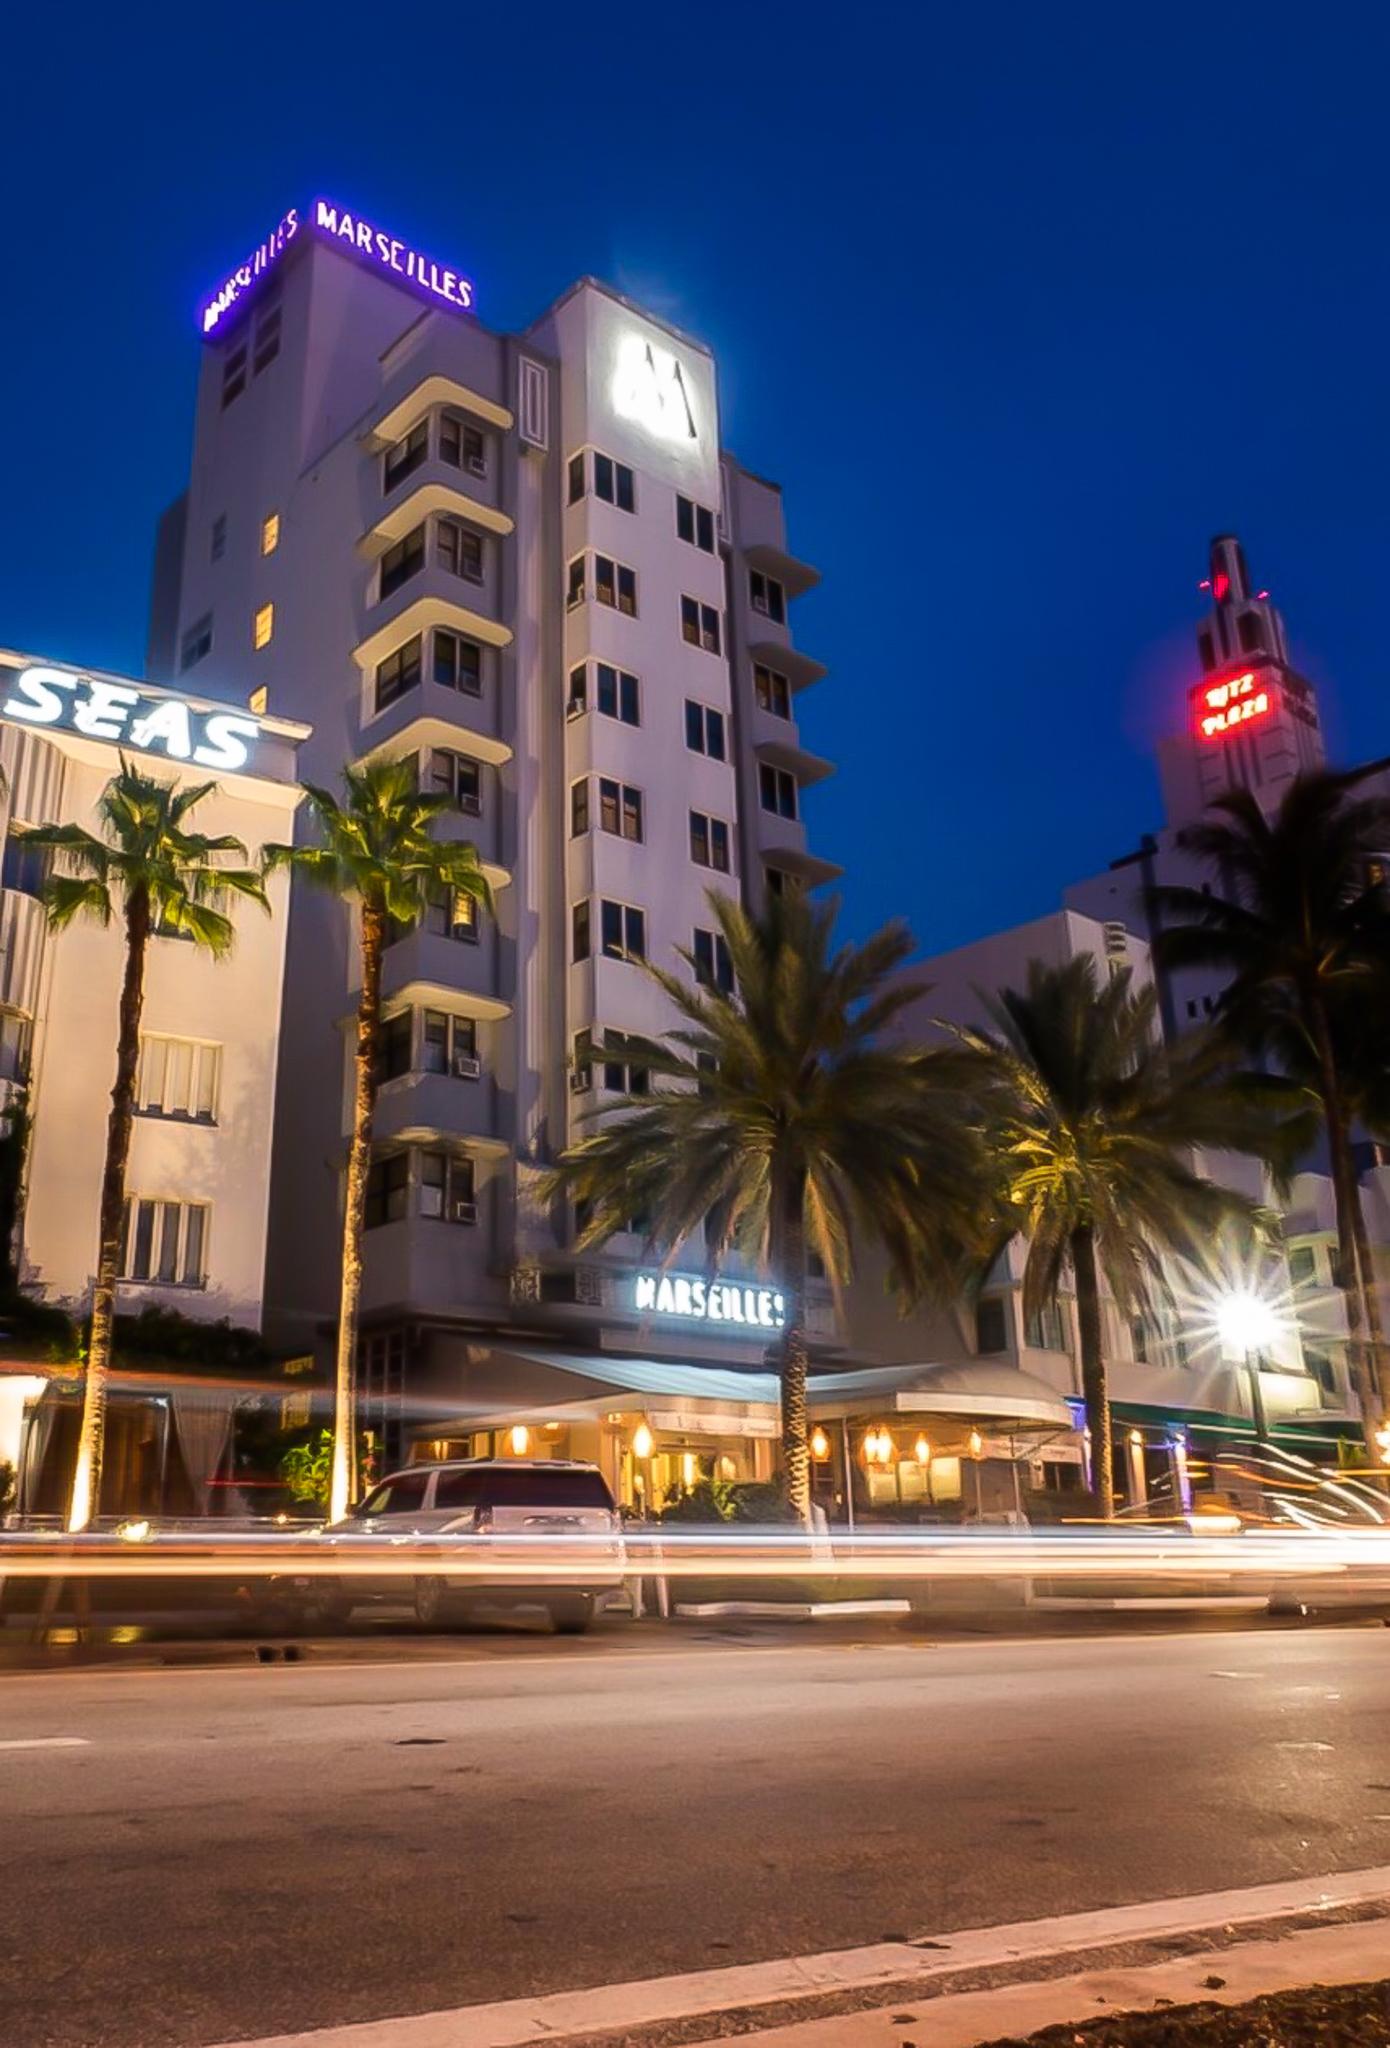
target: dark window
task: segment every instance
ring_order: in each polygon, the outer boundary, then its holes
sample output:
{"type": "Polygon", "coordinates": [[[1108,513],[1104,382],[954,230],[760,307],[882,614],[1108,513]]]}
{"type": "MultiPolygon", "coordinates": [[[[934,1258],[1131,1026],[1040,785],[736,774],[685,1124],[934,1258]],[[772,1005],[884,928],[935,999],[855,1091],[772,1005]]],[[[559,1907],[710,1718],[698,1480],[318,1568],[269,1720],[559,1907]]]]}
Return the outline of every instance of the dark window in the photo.
{"type": "Polygon", "coordinates": [[[643,835],[641,791],[608,778],[599,777],[599,829],[614,835],[641,842],[643,835]]]}
{"type": "Polygon", "coordinates": [[[380,1066],[382,1079],[389,1080],[405,1075],[412,1070],[412,1042],[413,1012],[407,1009],[385,1020],[381,1028],[380,1043],[380,1066]]]}
{"type": "Polygon", "coordinates": [[[756,665],[754,671],[756,701],[760,708],[784,719],[791,719],[791,693],[788,677],[761,665],[756,665]]]}
{"type": "Polygon", "coordinates": [[[408,1207],[409,1175],[409,1157],[403,1153],[374,1163],[369,1170],[364,1215],[364,1228],[374,1228],[406,1217],[408,1207]]]}
{"type": "Polygon", "coordinates": [[[269,309],[263,309],[256,317],[253,339],[253,374],[260,375],[278,355],[281,337],[281,309],[278,305],[269,309]]]}
{"type": "Polygon", "coordinates": [[[1264,633],[1263,622],[1256,612],[1243,612],[1238,616],[1237,629],[1240,649],[1244,652],[1251,653],[1264,651],[1264,633]]]}
{"type": "Polygon", "coordinates": [[[487,472],[487,453],[485,437],[481,430],[451,414],[441,415],[439,453],[442,461],[477,476],[485,476],[487,472]]]}
{"type": "Polygon", "coordinates": [[[428,759],[428,785],[431,792],[445,795],[458,810],[470,815],[482,815],[482,763],[473,756],[446,749],[431,749],[428,759]]]}
{"type": "Polygon", "coordinates": [[[227,528],[226,514],[220,514],[212,521],[210,548],[210,559],[215,562],[223,558],[225,552],[227,528]]]}
{"type": "Polygon", "coordinates": [[[600,661],[596,666],[597,703],[600,713],[633,726],[639,725],[639,685],[637,676],[618,670],[600,661]]]}
{"type": "Polygon", "coordinates": [[[436,525],[436,556],[440,565],[451,573],[471,582],[480,584],[484,579],[483,539],[476,530],[452,519],[441,518],[436,525]]]}
{"type": "Polygon", "coordinates": [[[571,836],[581,836],[589,831],[589,781],[585,776],[571,785],[571,800],[570,823],[571,836]]]}
{"type": "Polygon", "coordinates": [[[1315,1250],[1312,1245],[1303,1244],[1290,1247],[1287,1260],[1290,1283],[1296,1286],[1315,1282],[1317,1275],[1315,1250]]]}
{"type": "Polygon", "coordinates": [[[1208,630],[1201,630],[1198,635],[1199,651],[1200,660],[1204,671],[1209,671],[1215,666],[1215,656],[1212,635],[1208,630]]]}
{"type": "Polygon", "coordinates": [[[788,771],[763,762],[760,766],[760,801],[763,809],[789,819],[797,818],[797,786],[795,777],[788,771]]]}
{"type": "Polygon", "coordinates": [[[472,1226],[477,1219],[474,1163],[472,1159],[434,1151],[424,1151],[419,1154],[420,1176],[418,1206],[421,1217],[472,1226]]]}
{"type": "Polygon", "coordinates": [[[645,913],[641,909],[604,899],[601,905],[601,950],[606,957],[641,960],[646,958],[645,935],[645,913]]]}
{"type": "Polygon", "coordinates": [[[698,646],[700,642],[699,602],[695,599],[684,595],[680,599],[682,636],[688,643],[698,646]]]}
{"type": "Polygon", "coordinates": [[[213,641],[213,622],[211,614],[207,614],[193,624],[184,634],[181,645],[180,664],[181,671],[186,671],[205,658],[211,652],[213,641]]]}
{"type": "Polygon", "coordinates": [[[568,467],[568,502],[572,505],[581,500],[585,492],[585,458],[582,452],[571,456],[568,467]]]}
{"type": "Polygon", "coordinates": [[[573,609],[586,598],[586,558],[580,554],[570,562],[568,569],[566,603],[567,609],[573,609]]]}
{"type": "Polygon", "coordinates": [[[49,856],[46,851],[11,835],[6,837],[0,871],[0,882],[5,890],[33,897],[40,897],[49,869],[49,856]]]}
{"type": "Polygon", "coordinates": [[[446,1013],[428,1009],[423,1012],[421,1071],[430,1074],[446,1074],[449,1070],[449,1018],[446,1013]]]}
{"type": "Polygon", "coordinates": [[[428,419],[422,419],[401,439],[385,452],[383,459],[383,490],[388,493],[426,461],[428,453],[428,419]]]}
{"type": "Polygon", "coordinates": [[[382,599],[386,599],[423,567],[425,555],[425,528],[423,522],[389,549],[381,558],[379,591],[382,599]]]}
{"type": "Polygon", "coordinates": [[[580,664],[570,671],[569,682],[569,690],[566,709],[568,717],[575,717],[583,714],[587,709],[588,704],[587,681],[587,664],[580,664]]]}
{"type": "Polygon", "coordinates": [[[224,360],[221,399],[222,409],[228,407],[245,388],[247,380],[247,364],[248,350],[246,342],[242,342],[228,353],[224,360]]]}
{"type": "Polygon", "coordinates": [[[377,665],[376,676],[375,707],[380,711],[418,685],[421,677],[422,639],[417,634],[377,665]]]}
{"type": "Polygon", "coordinates": [[[721,761],[726,758],[725,718],[723,712],[687,699],[685,715],[687,746],[692,750],[721,761]]]}
{"type": "Polygon", "coordinates": [[[477,1506],[482,1502],[482,1475],[475,1471],[445,1471],[439,1473],[436,1484],[435,1505],[439,1510],[450,1509],[455,1510],[477,1506]]]}
{"type": "Polygon", "coordinates": [[[779,624],[785,622],[785,602],[783,586],[776,580],[753,569],[750,573],[750,602],[753,609],[779,624]]]}
{"type": "Polygon", "coordinates": [[[679,538],[712,555],[715,551],[715,524],[712,512],[679,494],[676,499],[677,529],[679,538]]]}
{"type": "Polygon", "coordinates": [[[977,1352],[982,1355],[994,1355],[1007,1351],[1005,1300],[997,1296],[984,1296],[978,1302],[976,1308],[976,1338],[977,1352]]]}
{"type": "Polygon", "coordinates": [[[591,949],[591,918],[590,905],[587,899],[574,904],[572,911],[572,937],[571,958],[576,963],[589,959],[591,949]]]}
{"type": "Polygon", "coordinates": [[[435,683],[463,693],[480,696],[482,688],[482,650],[477,644],[450,629],[436,628],[433,637],[433,679],[435,683]]]}
{"type": "Polygon", "coordinates": [[[733,993],[734,981],[732,963],[727,944],[722,933],[696,928],[692,952],[696,980],[701,986],[716,988],[726,994],[733,993]]]}
{"type": "Polygon", "coordinates": [[[602,555],[594,555],[594,595],[599,603],[615,608],[630,616],[635,616],[637,608],[635,571],[602,555]]]}
{"type": "Polygon", "coordinates": [[[635,511],[635,494],[633,473],[630,468],[597,451],[593,456],[594,470],[594,492],[598,498],[628,512],[635,511]]]}
{"type": "Polygon", "coordinates": [[[719,613],[715,608],[684,595],[680,599],[682,637],[690,644],[702,647],[708,651],[719,654],[721,643],[719,613]]]}
{"type": "Polygon", "coordinates": [[[698,811],[690,811],[689,818],[690,850],[692,860],[697,864],[727,873],[730,863],[728,826],[723,820],[713,819],[698,811]]]}
{"type": "Polygon", "coordinates": [[[613,1093],[638,1095],[649,1093],[649,1072],[646,1066],[632,1060],[629,1055],[632,1043],[624,1032],[604,1030],[602,1048],[602,1087],[613,1093]]]}

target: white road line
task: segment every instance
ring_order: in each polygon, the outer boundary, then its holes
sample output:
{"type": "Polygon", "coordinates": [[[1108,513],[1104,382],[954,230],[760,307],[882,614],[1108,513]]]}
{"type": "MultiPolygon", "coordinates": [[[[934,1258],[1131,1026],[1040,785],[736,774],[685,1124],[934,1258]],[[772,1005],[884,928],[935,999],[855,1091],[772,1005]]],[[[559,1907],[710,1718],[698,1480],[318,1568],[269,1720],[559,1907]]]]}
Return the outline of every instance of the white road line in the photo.
{"type": "Polygon", "coordinates": [[[69,1748],[90,1745],[89,1739],[77,1737],[35,1737],[0,1740],[0,1751],[42,1749],[69,1748]]]}
{"type": "Polygon", "coordinates": [[[577,2034],[633,2031],[661,2023],[833,1992],[930,1979],[958,1971],[1072,1953],[1114,1942],[1147,1939],[1390,1897],[1389,1865],[1202,1895],[1192,1895],[1041,1920],[947,1933],[931,1939],[931,1945],[891,1943],[474,2006],[226,2044],[220,2048],[516,2048],[577,2034]]]}

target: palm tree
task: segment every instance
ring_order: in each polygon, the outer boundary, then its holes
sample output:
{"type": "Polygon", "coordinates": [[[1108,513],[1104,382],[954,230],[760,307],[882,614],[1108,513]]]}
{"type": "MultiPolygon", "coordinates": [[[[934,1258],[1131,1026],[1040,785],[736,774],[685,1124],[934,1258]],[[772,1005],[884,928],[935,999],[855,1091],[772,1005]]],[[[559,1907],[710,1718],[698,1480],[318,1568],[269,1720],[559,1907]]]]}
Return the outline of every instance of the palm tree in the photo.
{"type": "Polygon", "coordinates": [[[55,856],[42,892],[50,927],[57,932],[85,916],[107,925],[119,914],[125,929],[125,963],[120,1001],[116,1061],[99,1208],[99,1235],[79,1439],[68,1517],[70,1531],[86,1528],[99,1499],[106,1385],[110,1365],[148,946],[155,933],[182,936],[215,957],[225,956],[235,938],[232,920],[219,905],[230,895],[249,898],[268,909],[260,875],[226,862],[227,855],[246,859],[247,848],[231,835],[211,837],[187,830],[186,819],[217,787],[210,782],[180,788],[147,775],[122,757],[120,770],[107,784],[96,806],[103,831],[98,837],[77,824],[15,828],[15,838],[55,856]]]}
{"type": "Polygon", "coordinates": [[[1113,1514],[1113,1472],[1108,1381],[1100,1302],[1102,1272],[1119,1307],[1132,1312],[1164,1287],[1164,1256],[1198,1264],[1223,1226],[1256,1223],[1255,1206],[1201,1176],[1190,1159],[1195,1147],[1262,1153],[1273,1150],[1275,1133],[1260,1091],[1222,1074],[1209,1039],[1165,1049],[1156,1030],[1156,992],[1132,989],[1128,969],[1100,981],[1094,958],[1084,954],[1058,967],[1030,962],[1025,990],[1004,989],[989,1005],[994,1030],[950,1026],[972,1065],[974,1094],[994,1158],[1003,1243],[1018,1232],[1028,1240],[1023,1291],[1025,1313],[1033,1314],[1055,1298],[1068,1263],[1075,1281],[1082,1388],[1091,1440],[1092,1482],[1101,1516],[1113,1514]]]}
{"type": "Polygon", "coordinates": [[[703,1226],[711,1260],[729,1245],[760,1265],[783,1295],[784,1320],[776,1350],[780,1376],[782,1476],[788,1502],[804,1519],[810,1506],[807,1388],[806,1272],[808,1251],[816,1253],[838,1293],[849,1275],[855,1238],[876,1239],[902,1292],[915,1295],[971,1238],[970,1194],[981,1187],[979,1141],[955,1094],[931,1085],[933,1057],[883,1043],[884,1028],[923,991],[895,976],[912,944],[904,926],[891,924],[863,945],[831,949],[835,905],[812,905],[799,895],[773,898],[757,920],[726,896],[711,891],[708,899],[731,970],[728,988],[703,984],[692,953],[678,955],[697,983],[653,965],[646,967],[676,1011],[680,1025],[661,1043],[628,1044],[627,1058],[645,1067],[659,1086],[604,1107],[602,1128],[583,1138],[562,1160],[552,1183],[588,1214],[578,1243],[597,1245],[643,1216],[649,1244],[669,1255],[703,1226]]]}
{"type": "Polygon", "coordinates": [[[1390,801],[1355,791],[1365,772],[1317,772],[1298,777],[1271,816],[1246,789],[1231,789],[1213,802],[1210,816],[1179,833],[1178,846],[1209,866],[1222,889],[1164,886],[1151,893],[1156,956],[1163,967],[1217,969],[1230,977],[1217,1009],[1218,1024],[1231,1042],[1253,1057],[1268,1057],[1293,1079],[1303,1081],[1317,1105],[1328,1144],[1353,1373],[1368,1447],[1376,1458],[1375,1431],[1385,1411],[1385,1357],[1383,1322],[1352,1152],[1353,1094],[1338,1051],[1363,1032],[1371,1004],[1379,1021],[1390,986],[1390,919],[1379,875],[1390,840],[1390,801]]]}
{"type": "Polygon", "coordinates": [[[454,807],[449,795],[420,791],[416,755],[398,758],[379,757],[343,771],[343,798],[308,784],[305,791],[323,841],[317,846],[268,845],[263,857],[267,871],[282,867],[358,906],[360,986],[356,1019],[353,1119],[344,1209],[341,1290],[336,1352],[334,1439],[329,1519],[341,1519],[356,1497],[355,1355],[361,1280],[361,1243],[378,1084],[382,961],[390,937],[421,922],[432,902],[491,906],[491,889],[473,843],[435,840],[430,827],[454,807]]]}

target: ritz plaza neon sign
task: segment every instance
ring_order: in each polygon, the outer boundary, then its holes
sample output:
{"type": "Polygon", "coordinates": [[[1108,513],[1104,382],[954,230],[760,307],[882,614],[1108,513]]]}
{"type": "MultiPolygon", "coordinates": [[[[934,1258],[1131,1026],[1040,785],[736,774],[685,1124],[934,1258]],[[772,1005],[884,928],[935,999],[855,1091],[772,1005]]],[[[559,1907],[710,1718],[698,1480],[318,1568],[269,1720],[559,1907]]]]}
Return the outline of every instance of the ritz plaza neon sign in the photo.
{"type": "Polygon", "coordinates": [[[1196,728],[1201,737],[1208,740],[1223,738],[1233,731],[1269,716],[1273,709],[1273,698],[1269,688],[1258,682],[1253,670],[1198,686],[1192,693],[1196,728]]]}
{"type": "Polygon", "coordinates": [[[328,199],[316,198],[307,212],[291,207],[271,232],[199,308],[199,327],[206,338],[214,334],[277,263],[294,240],[306,230],[346,250],[366,264],[391,275],[435,303],[463,313],[473,311],[475,287],[460,271],[434,260],[409,243],[328,199]]]}
{"type": "Polygon", "coordinates": [[[785,1301],[782,1293],[766,1287],[720,1282],[692,1276],[638,1273],[634,1285],[634,1306],[638,1312],[651,1312],[707,1322],[727,1331],[741,1326],[759,1330],[778,1330],[785,1326],[785,1301]]]}
{"type": "Polygon", "coordinates": [[[261,722],[254,717],[150,691],[133,684],[37,664],[11,673],[0,715],[35,727],[57,729],[225,772],[243,770],[262,731],[261,722]]]}

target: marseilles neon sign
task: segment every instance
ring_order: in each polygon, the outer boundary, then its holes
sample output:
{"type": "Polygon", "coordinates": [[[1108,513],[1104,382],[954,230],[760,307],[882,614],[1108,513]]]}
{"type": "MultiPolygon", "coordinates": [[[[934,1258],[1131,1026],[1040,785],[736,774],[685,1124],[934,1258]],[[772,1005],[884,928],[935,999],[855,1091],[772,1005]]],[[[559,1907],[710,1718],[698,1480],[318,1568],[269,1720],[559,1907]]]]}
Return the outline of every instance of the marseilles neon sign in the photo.
{"type": "Polygon", "coordinates": [[[12,684],[0,707],[0,716],[42,728],[57,729],[221,771],[244,770],[263,727],[257,718],[150,692],[135,685],[44,666],[31,666],[13,674],[12,684]]]}
{"type": "Polygon", "coordinates": [[[331,201],[320,198],[314,201],[306,219],[297,208],[290,209],[270,234],[199,309],[199,325],[205,337],[214,334],[274,266],[304,228],[346,250],[372,268],[383,271],[416,290],[433,302],[464,313],[473,311],[475,287],[461,272],[429,257],[409,243],[331,201]]]}
{"type": "Polygon", "coordinates": [[[634,1284],[634,1306],[638,1312],[650,1312],[706,1322],[726,1330],[741,1326],[764,1330],[778,1330],[785,1326],[785,1302],[782,1294],[772,1289],[677,1275],[638,1274],[634,1284]]]}
{"type": "Polygon", "coordinates": [[[1198,731],[1204,739],[1219,739],[1240,728],[1269,716],[1273,708],[1273,698],[1268,687],[1258,682],[1254,671],[1198,687],[1193,693],[1198,731]]]}

